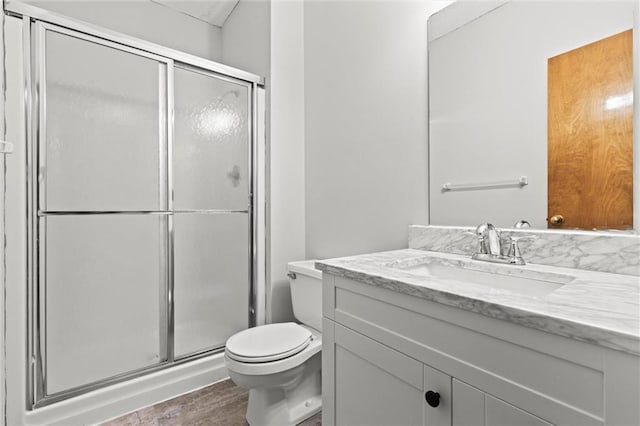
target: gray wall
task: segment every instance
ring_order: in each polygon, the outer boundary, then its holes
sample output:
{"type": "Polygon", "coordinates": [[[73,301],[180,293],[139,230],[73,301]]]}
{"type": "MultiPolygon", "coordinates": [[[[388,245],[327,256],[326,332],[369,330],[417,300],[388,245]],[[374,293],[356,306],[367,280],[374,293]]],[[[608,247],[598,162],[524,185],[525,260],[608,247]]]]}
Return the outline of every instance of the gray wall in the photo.
{"type": "Polygon", "coordinates": [[[270,76],[270,30],[271,26],[270,17],[270,1],[255,1],[241,0],[227,19],[222,28],[222,48],[221,61],[225,64],[266,77],[270,76]]]}
{"type": "Polygon", "coordinates": [[[117,1],[98,0],[94,1],[57,1],[27,0],[27,2],[39,7],[70,17],[138,38],[212,60],[220,61],[222,52],[221,33],[220,28],[208,24],[159,4],[148,1],[137,1],[133,0],[117,1]]]}
{"type": "Polygon", "coordinates": [[[417,1],[342,1],[338,2],[305,2],[305,77],[306,251],[309,258],[323,258],[407,247],[407,225],[428,223],[427,178],[427,16],[451,2],[417,1]]]}
{"type": "Polygon", "coordinates": [[[294,1],[271,1],[271,69],[269,110],[270,116],[270,160],[269,169],[270,204],[269,209],[270,243],[270,267],[272,322],[289,321],[292,317],[288,279],[286,275],[287,262],[305,259],[305,179],[304,156],[305,149],[304,118],[304,86],[303,3],[294,1]]]}

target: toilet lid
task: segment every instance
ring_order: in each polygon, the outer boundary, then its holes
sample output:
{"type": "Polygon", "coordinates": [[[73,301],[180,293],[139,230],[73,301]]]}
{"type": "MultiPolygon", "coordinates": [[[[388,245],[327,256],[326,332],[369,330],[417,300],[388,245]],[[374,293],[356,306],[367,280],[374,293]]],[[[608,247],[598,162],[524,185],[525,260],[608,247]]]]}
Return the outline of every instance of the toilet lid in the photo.
{"type": "Polygon", "coordinates": [[[312,333],[308,330],[295,323],[279,323],[255,327],[239,332],[228,339],[226,345],[226,352],[229,357],[238,361],[245,362],[265,362],[279,360],[296,354],[300,352],[309,345],[312,338],[312,333]]]}

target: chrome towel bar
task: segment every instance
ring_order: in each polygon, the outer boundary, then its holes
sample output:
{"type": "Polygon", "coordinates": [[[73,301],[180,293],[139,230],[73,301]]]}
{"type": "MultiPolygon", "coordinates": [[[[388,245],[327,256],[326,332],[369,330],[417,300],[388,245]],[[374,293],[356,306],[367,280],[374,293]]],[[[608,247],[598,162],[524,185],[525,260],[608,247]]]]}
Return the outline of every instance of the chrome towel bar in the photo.
{"type": "Polygon", "coordinates": [[[520,176],[518,180],[496,181],[489,182],[473,183],[453,184],[448,182],[442,185],[443,192],[449,191],[460,190],[483,189],[487,188],[508,187],[514,186],[521,187],[528,185],[528,176],[520,176]]]}

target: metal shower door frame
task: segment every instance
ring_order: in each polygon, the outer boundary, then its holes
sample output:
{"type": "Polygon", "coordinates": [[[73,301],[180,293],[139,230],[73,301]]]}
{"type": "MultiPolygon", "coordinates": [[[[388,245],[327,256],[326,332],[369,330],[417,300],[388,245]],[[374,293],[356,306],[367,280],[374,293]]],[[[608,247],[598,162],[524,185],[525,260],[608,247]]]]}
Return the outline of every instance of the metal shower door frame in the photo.
{"type": "Polygon", "coordinates": [[[23,31],[24,75],[28,183],[27,187],[28,237],[28,332],[27,409],[39,408],[98,389],[220,352],[223,348],[208,349],[176,360],[174,352],[174,284],[173,171],[173,148],[174,94],[173,75],[176,64],[200,69],[213,76],[246,86],[249,90],[250,128],[248,145],[249,197],[247,210],[249,226],[249,276],[248,325],[256,325],[257,275],[258,268],[257,233],[259,229],[256,198],[258,186],[257,165],[258,134],[258,89],[264,85],[264,78],[207,60],[83,23],[21,3],[9,3],[6,7],[7,13],[22,17],[23,31]],[[45,231],[45,216],[66,214],[137,214],[166,216],[167,242],[161,249],[166,250],[166,307],[166,329],[165,339],[161,338],[160,363],[49,395],[46,391],[46,327],[45,320],[46,310],[44,265],[45,231]],[[159,93],[160,156],[159,168],[161,187],[166,194],[159,199],[163,210],[151,211],[100,211],[82,212],[41,210],[45,183],[40,184],[45,149],[46,99],[44,83],[45,69],[45,36],[47,31],[53,31],[154,60],[165,67],[164,76],[160,66],[159,93]]]}

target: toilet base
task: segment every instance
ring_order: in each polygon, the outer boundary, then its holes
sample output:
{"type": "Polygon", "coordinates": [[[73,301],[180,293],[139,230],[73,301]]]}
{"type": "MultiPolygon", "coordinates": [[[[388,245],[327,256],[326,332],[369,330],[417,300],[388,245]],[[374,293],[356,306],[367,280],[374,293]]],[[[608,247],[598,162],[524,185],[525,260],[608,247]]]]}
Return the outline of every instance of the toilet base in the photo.
{"type": "Polygon", "coordinates": [[[314,356],[308,361],[310,365],[305,366],[305,371],[299,381],[293,386],[266,388],[252,388],[249,392],[249,400],[246,415],[246,419],[250,426],[265,426],[272,425],[283,426],[296,425],[321,411],[322,406],[321,387],[321,372],[320,368],[321,356],[314,356]]]}

